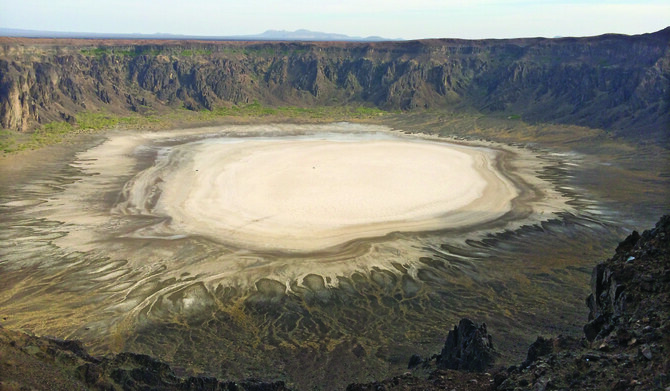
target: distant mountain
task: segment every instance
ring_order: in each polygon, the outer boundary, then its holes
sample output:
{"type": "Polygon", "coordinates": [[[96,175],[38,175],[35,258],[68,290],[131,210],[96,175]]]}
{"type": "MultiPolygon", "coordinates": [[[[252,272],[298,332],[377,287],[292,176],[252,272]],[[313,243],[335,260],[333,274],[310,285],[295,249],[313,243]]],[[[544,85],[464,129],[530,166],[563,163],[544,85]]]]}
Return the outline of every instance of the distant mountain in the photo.
{"type": "Polygon", "coordinates": [[[248,41],[340,41],[363,42],[386,41],[396,41],[402,39],[389,39],[377,36],[362,37],[350,36],[342,34],[317,32],[301,29],[295,31],[277,30],[268,30],[260,34],[250,35],[221,36],[187,35],[160,33],[149,34],[133,33],[102,33],[80,32],[49,31],[5,28],[0,28],[0,36],[11,37],[40,38],[77,38],[84,39],[88,38],[99,39],[153,39],[176,40],[225,40],[248,41]]]}
{"type": "Polygon", "coordinates": [[[342,34],[318,32],[302,29],[294,31],[278,30],[268,30],[260,34],[256,35],[238,36],[237,38],[252,40],[263,40],[276,41],[280,40],[297,41],[360,41],[364,42],[381,41],[387,41],[402,40],[400,39],[390,39],[377,36],[360,37],[356,36],[350,36],[342,34]]]}

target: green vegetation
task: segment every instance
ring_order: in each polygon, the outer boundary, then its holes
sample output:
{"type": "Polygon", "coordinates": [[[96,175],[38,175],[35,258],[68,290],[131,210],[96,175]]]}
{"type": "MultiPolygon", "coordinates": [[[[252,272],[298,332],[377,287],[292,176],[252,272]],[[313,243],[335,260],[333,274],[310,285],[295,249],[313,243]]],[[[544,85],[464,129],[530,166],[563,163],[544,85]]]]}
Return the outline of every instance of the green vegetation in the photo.
{"type": "Polygon", "coordinates": [[[211,110],[204,110],[199,112],[199,117],[203,120],[209,120],[222,117],[276,117],[279,119],[294,119],[323,120],[337,120],[362,119],[371,118],[386,114],[386,112],[377,108],[364,107],[360,106],[325,106],[307,107],[287,106],[271,107],[262,105],[258,102],[245,105],[239,105],[228,107],[221,107],[211,110]]]}
{"type": "Polygon", "coordinates": [[[80,129],[91,130],[98,130],[113,127],[117,125],[121,119],[120,117],[113,116],[102,113],[88,112],[83,112],[76,115],[76,120],[77,124],[80,129]]]}
{"type": "Polygon", "coordinates": [[[73,128],[72,125],[66,122],[52,122],[44,125],[39,129],[32,133],[31,138],[32,143],[36,145],[44,145],[56,143],[61,141],[65,135],[71,132],[73,128]]]}
{"type": "Polygon", "coordinates": [[[111,56],[128,57],[135,57],[144,55],[151,56],[156,56],[160,54],[182,57],[210,56],[215,52],[225,55],[237,55],[265,57],[301,55],[311,50],[306,47],[283,47],[281,48],[269,46],[226,47],[206,48],[195,49],[191,48],[178,48],[180,47],[155,49],[138,46],[133,48],[113,47],[101,46],[103,47],[92,47],[80,49],[80,53],[85,56],[99,59],[105,55],[111,56]]]}
{"type": "Polygon", "coordinates": [[[360,106],[356,107],[354,111],[357,117],[369,117],[381,115],[385,114],[385,112],[377,108],[373,108],[360,106]]]}
{"type": "Polygon", "coordinates": [[[116,48],[111,48],[97,47],[99,48],[82,49],[81,51],[82,55],[100,58],[104,55],[131,56],[135,56],[136,52],[128,50],[123,50],[116,48]]]}
{"type": "Polygon", "coordinates": [[[100,58],[104,55],[114,55],[124,57],[135,57],[143,55],[156,56],[162,52],[158,50],[138,47],[134,50],[129,50],[120,48],[108,47],[99,47],[95,48],[89,48],[81,49],[81,54],[85,56],[91,57],[100,58]]]}
{"type": "Polygon", "coordinates": [[[108,113],[100,112],[82,112],[76,115],[76,129],[84,131],[96,131],[118,127],[127,129],[132,127],[141,128],[148,126],[149,124],[162,122],[160,118],[153,115],[146,115],[144,116],[137,114],[129,116],[120,116],[108,113]]]}
{"type": "Polygon", "coordinates": [[[249,46],[247,47],[224,47],[217,50],[220,53],[227,55],[240,55],[249,56],[251,55],[263,57],[282,56],[300,55],[308,52],[310,49],[306,47],[293,47],[289,48],[283,47],[282,48],[265,46],[261,47],[255,46],[249,46]]]}
{"type": "Polygon", "coordinates": [[[45,124],[30,134],[26,134],[14,131],[4,130],[0,131],[0,149],[5,153],[9,153],[29,149],[35,149],[44,146],[61,142],[68,133],[72,132],[73,128],[69,123],[57,121],[45,124]]]}
{"type": "Polygon", "coordinates": [[[12,152],[16,150],[16,147],[18,143],[17,138],[18,132],[2,129],[0,131],[0,150],[6,153],[12,152]]]}
{"type": "Polygon", "coordinates": [[[197,49],[193,50],[191,49],[189,50],[183,50],[180,52],[180,56],[185,57],[197,56],[202,55],[208,55],[212,54],[212,50],[206,49],[197,49]]]}
{"type": "Polygon", "coordinates": [[[160,115],[147,115],[133,114],[129,116],[120,116],[115,114],[103,112],[79,112],[75,117],[74,125],[63,121],[56,121],[45,124],[31,133],[25,133],[8,130],[0,130],[0,151],[6,153],[37,148],[58,143],[73,135],[84,132],[89,133],[113,128],[128,129],[161,129],[190,124],[221,122],[229,120],[260,119],[267,121],[305,120],[318,122],[356,120],[375,118],[389,113],[377,108],[358,106],[324,106],[308,107],[286,106],[272,107],[256,102],[250,104],[216,108],[212,110],[194,111],[183,109],[160,115]]]}

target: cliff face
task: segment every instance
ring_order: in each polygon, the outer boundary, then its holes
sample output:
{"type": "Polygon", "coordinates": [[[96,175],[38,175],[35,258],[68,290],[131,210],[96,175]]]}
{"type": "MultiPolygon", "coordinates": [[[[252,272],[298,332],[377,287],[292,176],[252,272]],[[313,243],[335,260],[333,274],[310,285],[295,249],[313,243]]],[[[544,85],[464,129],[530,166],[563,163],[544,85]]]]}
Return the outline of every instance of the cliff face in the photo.
{"type": "Polygon", "coordinates": [[[529,351],[527,361],[519,368],[511,368],[507,374],[501,374],[498,390],[513,390],[525,387],[537,389],[666,390],[670,385],[670,380],[667,375],[670,370],[670,359],[667,353],[670,347],[670,215],[663,216],[655,227],[640,234],[634,232],[618,246],[613,257],[595,267],[592,272],[591,292],[586,302],[589,308],[589,321],[584,328],[584,339],[577,341],[561,336],[551,339],[538,338],[529,351]]]}
{"type": "Polygon", "coordinates": [[[478,41],[445,40],[369,43],[289,43],[53,40],[0,39],[0,123],[3,128],[28,130],[41,123],[68,118],[79,111],[102,109],[117,113],[159,111],[167,106],[197,110],[256,101],[270,105],[368,105],[390,110],[408,110],[445,107],[518,116],[532,122],[556,122],[608,129],[626,135],[646,133],[665,134],[670,120],[670,34],[669,28],[656,33],[634,36],[608,35],[589,38],[495,40],[478,41]]]}
{"type": "MultiPolygon", "coordinates": [[[[373,383],[349,385],[347,391],[388,390],[439,390],[452,389],[514,391],[531,390],[668,390],[670,386],[670,356],[668,352],[670,348],[670,214],[662,217],[655,227],[640,234],[634,232],[618,246],[613,257],[597,265],[592,271],[591,292],[587,300],[590,321],[584,327],[584,337],[580,339],[560,335],[552,338],[539,337],[529,348],[526,360],[518,366],[495,369],[485,374],[468,373],[446,370],[439,363],[446,353],[423,361],[416,355],[410,359],[411,373],[373,383]]],[[[477,364],[478,357],[462,354],[470,350],[486,354],[489,349],[476,349],[464,343],[466,349],[455,349],[460,354],[458,364],[477,364]]],[[[465,339],[471,344],[477,344],[486,333],[485,327],[477,338],[465,339]]],[[[452,346],[450,332],[444,347],[452,346]]],[[[488,335],[483,341],[492,339],[488,335]]]]}

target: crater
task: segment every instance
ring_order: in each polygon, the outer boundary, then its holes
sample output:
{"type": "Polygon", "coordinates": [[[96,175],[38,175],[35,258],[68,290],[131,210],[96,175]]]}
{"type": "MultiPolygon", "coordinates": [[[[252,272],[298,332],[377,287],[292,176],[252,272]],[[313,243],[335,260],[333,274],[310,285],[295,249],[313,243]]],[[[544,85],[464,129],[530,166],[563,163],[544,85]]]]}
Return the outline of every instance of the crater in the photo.
{"type": "Polygon", "coordinates": [[[115,208],[125,213],[152,214],[165,217],[160,223],[136,232],[135,237],[198,235],[238,247],[281,252],[312,252],[335,247],[355,239],[378,237],[394,232],[414,232],[468,226],[494,220],[510,210],[512,201],[518,194],[516,188],[495,166],[497,152],[493,149],[470,147],[442,142],[360,136],[350,134],[337,137],[233,138],[214,137],[185,143],[171,148],[170,152],[127,184],[124,200],[115,208]]]}

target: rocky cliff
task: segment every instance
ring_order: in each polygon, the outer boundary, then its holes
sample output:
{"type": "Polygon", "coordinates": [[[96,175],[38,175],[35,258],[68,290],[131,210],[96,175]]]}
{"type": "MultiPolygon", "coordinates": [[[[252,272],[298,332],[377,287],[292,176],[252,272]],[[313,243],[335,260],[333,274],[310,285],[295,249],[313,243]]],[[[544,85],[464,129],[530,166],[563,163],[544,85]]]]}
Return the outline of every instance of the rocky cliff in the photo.
{"type": "MultiPolygon", "coordinates": [[[[562,336],[550,338],[539,337],[529,348],[526,360],[518,366],[495,370],[480,366],[479,371],[489,369],[488,373],[469,373],[445,370],[439,363],[440,355],[434,365],[432,359],[421,362],[415,355],[410,361],[411,373],[374,383],[349,385],[348,391],[383,390],[441,390],[445,389],[506,391],[531,390],[670,390],[670,256],[670,215],[665,215],[653,228],[641,234],[634,232],[618,246],[613,257],[595,267],[592,272],[591,293],[586,301],[589,311],[589,321],[584,328],[584,337],[580,339],[562,336]]],[[[466,364],[477,364],[480,356],[489,352],[487,348],[478,348],[479,356],[471,356],[466,364]]],[[[468,338],[471,345],[482,338],[468,338]]],[[[445,348],[450,345],[448,336],[445,348]]],[[[455,349],[459,353],[465,349],[455,349]]]]}
{"type": "Polygon", "coordinates": [[[200,110],[256,101],[268,105],[355,105],[372,106],[387,110],[414,110],[428,108],[443,108],[519,117],[530,122],[555,122],[600,128],[631,136],[646,134],[666,137],[670,116],[670,27],[657,33],[634,36],[612,35],[584,38],[492,40],[438,40],[362,43],[290,43],[177,41],[57,40],[0,38],[0,123],[5,129],[29,130],[41,123],[72,119],[77,112],[101,110],[120,114],[130,112],[149,113],[177,107],[200,110]]]}

